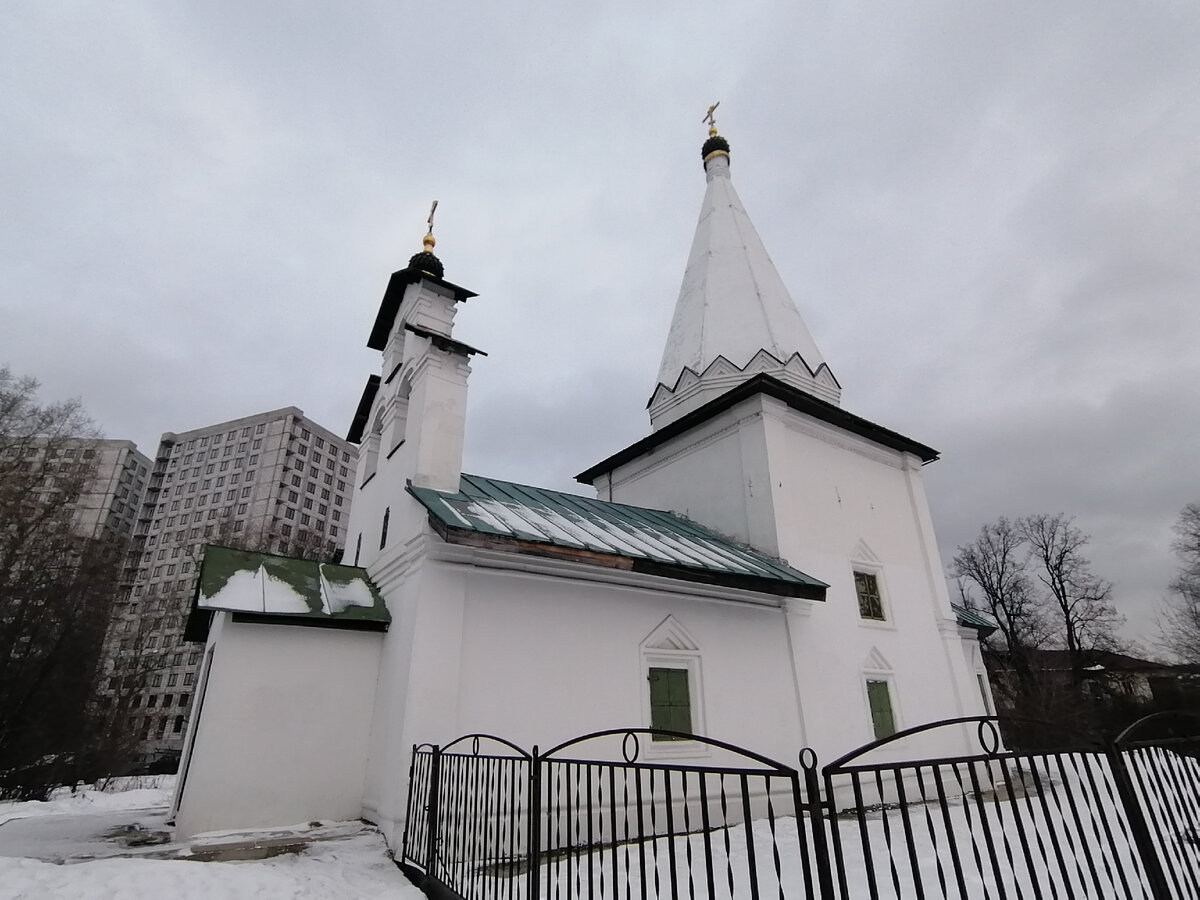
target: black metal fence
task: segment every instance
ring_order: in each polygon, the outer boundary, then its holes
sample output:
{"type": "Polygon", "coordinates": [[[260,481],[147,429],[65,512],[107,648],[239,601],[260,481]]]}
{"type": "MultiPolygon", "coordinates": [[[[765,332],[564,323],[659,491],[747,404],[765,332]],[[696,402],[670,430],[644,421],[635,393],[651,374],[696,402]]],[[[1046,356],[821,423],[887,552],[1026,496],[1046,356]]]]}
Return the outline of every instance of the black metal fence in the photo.
{"type": "Polygon", "coordinates": [[[815,754],[803,750],[797,768],[713,739],[640,729],[598,732],[531,753],[499,738],[474,734],[441,748],[425,745],[414,748],[400,865],[431,896],[516,900],[809,897],[833,900],[869,898],[1200,898],[1200,745],[1194,737],[1149,732],[1163,720],[1153,716],[1106,747],[1079,746],[1033,752],[1005,750],[995,718],[970,717],[921,726],[865,746],[818,770],[815,754]],[[973,744],[976,750],[952,757],[912,759],[923,734],[956,729],[958,746],[973,744]],[[697,763],[657,762],[682,737],[697,763]]]}

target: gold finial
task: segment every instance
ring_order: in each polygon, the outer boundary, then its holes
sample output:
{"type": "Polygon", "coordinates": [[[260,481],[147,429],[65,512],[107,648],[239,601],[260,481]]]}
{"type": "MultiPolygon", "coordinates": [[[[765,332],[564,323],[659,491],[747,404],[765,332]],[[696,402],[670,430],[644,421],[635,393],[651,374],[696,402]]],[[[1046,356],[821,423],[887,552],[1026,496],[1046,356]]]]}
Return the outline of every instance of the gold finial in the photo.
{"type": "Polygon", "coordinates": [[[715,121],[714,113],[716,108],[719,106],[720,101],[717,102],[708,107],[706,115],[702,121],[709,124],[709,135],[714,137],[718,133],[715,121]]]}
{"type": "Polygon", "coordinates": [[[434,216],[439,202],[435,199],[432,203],[427,221],[428,229],[427,233],[423,239],[423,244],[425,248],[426,252],[431,252],[436,243],[433,234],[434,216]]]}

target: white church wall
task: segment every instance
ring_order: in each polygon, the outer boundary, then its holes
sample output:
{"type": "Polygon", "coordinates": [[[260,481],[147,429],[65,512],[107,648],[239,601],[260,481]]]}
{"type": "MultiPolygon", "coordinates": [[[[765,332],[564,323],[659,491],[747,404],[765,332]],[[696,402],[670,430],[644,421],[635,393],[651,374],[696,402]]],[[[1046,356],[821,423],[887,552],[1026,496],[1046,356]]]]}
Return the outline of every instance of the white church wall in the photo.
{"type": "Polygon", "coordinates": [[[761,413],[761,398],[751,398],[716,416],[704,424],[596,481],[597,494],[601,499],[676,512],[769,554],[778,554],[767,447],[761,427],[755,424],[761,413]]]}
{"type": "MultiPolygon", "coordinates": [[[[909,454],[893,451],[798,414],[775,400],[765,403],[764,426],[770,451],[781,551],[794,565],[830,584],[825,605],[813,609],[812,628],[798,637],[797,662],[801,685],[826,680],[837,688],[815,693],[810,706],[815,748],[827,759],[874,738],[865,687],[867,679],[888,681],[899,729],[949,717],[983,712],[981,700],[967,690],[970,680],[964,650],[949,603],[920,478],[919,460],[909,454]],[[882,595],[885,621],[874,621],[861,617],[854,580],[855,570],[875,575],[882,595]]],[[[939,734],[909,740],[892,753],[958,750],[943,743],[957,738],[939,734]]]]}
{"type": "MultiPolygon", "coordinates": [[[[598,577],[594,567],[571,566],[577,578],[550,575],[537,572],[546,561],[516,557],[517,568],[502,569],[462,562],[424,560],[420,573],[405,580],[403,608],[414,624],[412,645],[404,646],[402,632],[393,627],[384,650],[384,678],[407,672],[402,706],[381,689],[380,705],[391,704],[387,722],[377,718],[364,810],[396,843],[404,813],[408,753],[414,743],[446,743],[468,732],[494,733],[526,748],[542,748],[597,730],[650,726],[648,665],[693,666],[693,729],[792,764],[804,743],[785,614],[776,599],[730,591],[727,596],[751,596],[769,606],[712,599],[675,582],[671,591],[654,589],[665,580],[623,573],[624,584],[582,579],[598,577]],[[648,640],[670,616],[695,649],[645,646],[648,640]]],[[[692,744],[642,741],[643,756],[658,761],[714,760],[714,753],[692,744]]]]}
{"type": "MultiPolygon", "coordinates": [[[[865,689],[867,679],[888,681],[899,728],[984,711],[950,606],[916,456],[894,451],[789,409],[783,402],[759,395],[715,416],[701,427],[664,443],[649,454],[626,464],[597,484],[599,496],[621,502],[675,510],[765,551],[778,554],[791,565],[830,584],[826,602],[811,605],[812,613],[793,630],[796,667],[810,743],[826,761],[875,738],[865,689]],[[853,577],[855,568],[877,574],[888,616],[885,622],[866,621],[860,616],[853,577]]],[[[960,749],[959,737],[935,736],[907,740],[891,751],[909,754],[960,749]]]]}
{"type": "Polygon", "coordinates": [[[354,819],[360,815],[368,741],[381,642],[381,634],[272,624],[250,624],[224,621],[205,689],[196,736],[178,803],[175,832],[181,839],[204,831],[271,826],[320,819],[354,819]]]}

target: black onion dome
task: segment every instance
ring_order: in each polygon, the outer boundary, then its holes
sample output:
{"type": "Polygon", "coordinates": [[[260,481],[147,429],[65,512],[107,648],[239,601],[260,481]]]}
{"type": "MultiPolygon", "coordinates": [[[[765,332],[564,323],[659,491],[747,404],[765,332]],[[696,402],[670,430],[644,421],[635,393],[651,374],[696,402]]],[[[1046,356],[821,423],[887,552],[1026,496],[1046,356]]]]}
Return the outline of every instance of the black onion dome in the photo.
{"type": "Polygon", "coordinates": [[[444,269],[443,265],[436,255],[431,252],[423,251],[412,256],[409,261],[408,268],[417,270],[428,274],[440,279],[444,277],[444,269]]]}
{"type": "Polygon", "coordinates": [[[702,150],[702,159],[707,160],[713,152],[721,151],[728,154],[730,150],[730,146],[727,140],[723,136],[717,135],[713,135],[708,138],[703,145],[702,150]]]}

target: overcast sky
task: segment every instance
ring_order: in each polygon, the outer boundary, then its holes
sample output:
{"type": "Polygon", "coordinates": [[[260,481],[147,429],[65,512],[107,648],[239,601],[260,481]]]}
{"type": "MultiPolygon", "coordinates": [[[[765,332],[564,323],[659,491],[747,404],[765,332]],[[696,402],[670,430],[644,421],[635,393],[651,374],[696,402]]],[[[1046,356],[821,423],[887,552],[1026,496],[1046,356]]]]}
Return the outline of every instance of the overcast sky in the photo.
{"type": "Polygon", "coordinates": [[[0,17],[0,361],[41,380],[45,399],[80,396],[109,437],[131,438],[152,457],[159,436],[290,404],[341,433],[379,356],[364,346],[388,276],[418,250],[430,200],[440,200],[435,234],[448,279],[480,293],[459,310],[455,336],[491,354],[473,364],[466,470],[583,493],[573,475],[650,431],[646,411],[703,193],[701,116],[716,99],[737,189],[842,388],[844,408],[940,449],[926,476],[944,559],[996,516],[1063,511],[1091,534],[1095,570],[1114,581],[1133,634],[1145,635],[1176,564],[1168,549],[1178,509],[1200,496],[1196,451],[1200,428],[1200,3],[842,2],[441,3],[53,2],[6,2],[0,17]]]}

